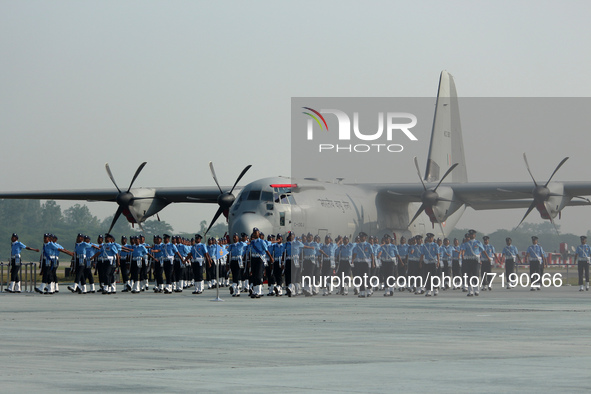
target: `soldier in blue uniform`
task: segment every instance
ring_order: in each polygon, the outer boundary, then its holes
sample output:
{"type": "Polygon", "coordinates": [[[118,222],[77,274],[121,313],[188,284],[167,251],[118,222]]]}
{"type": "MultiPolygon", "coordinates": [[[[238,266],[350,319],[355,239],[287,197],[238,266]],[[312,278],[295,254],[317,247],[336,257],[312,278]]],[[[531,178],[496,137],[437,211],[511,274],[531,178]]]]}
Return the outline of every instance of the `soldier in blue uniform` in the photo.
{"type": "Polygon", "coordinates": [[[426,288],[426,292],[425,296],[431,296],[432,291],[434,296],[438,296],[438,289],[432,289],[432,277],[436,275],[440,257],[439,247],[435,241],[434,243],[434,234],[430,233],[427,233],[425,243],[422,245],[421,250],[420,264],[422,267],[423,280],[426,288]]]}
{"type": "Polygon", "coordinates": [[[86,275],[85,271],[86,267],[86,255],[88,247],[92,248],[92,244],[85,242],[83,234],[79,233],[77,236],[74,250],[75,254],[74,266],[75,274],[75,282],[73,286],[68,286],[68,290],[72,292],[77,292],[80,294],[86,294],[85,281],[86,275]]]}
{"type": "MultiPolygon", "coordinates": [[[[440,257],[441,261],[440,268],[440,272],[446,277],[451,277],[451,273],[453,252],[453,247],[450,242],[449,238],[444,238],[442,246],[440,248],[440,257]]],[[[450,288],[450,284],[447,280],[442,286],[443,289],[446,290],[450,288]]]]}
{"type": "MultiPolygon", "coordinates": [[[[334,244],[330,235],[326,235],[325,238],[324,243],[320,245],[320,252],[323,252],[319,254],[320,262],[320,276],[325,279],[332,276],[336,267],[335,257],[334,253],[337,247],[335,243],[334,244]]],[[[329,278],[326,284],[323,288],[323,296],[327,296],[331,294],[331,283],[329,278]]]]}
{"type": "Polygon", "coordinates": [[[514,273],[515,268],[515,264],[517,261],[521,262],[518,250],[516,246],[512,245],[512,239],[508,237],[506,239],[506,245],[502,251],[502,253],[505,259],[505,277],[507,281],[506,288],[507,290],[515,286],[517,281],[512,279],[510,275],[514,273]]]}
{"type": "Polygon", "coordinates": [[[352,257],[354,266],[353,269],[354,275],[363,279],[361,282],[359,297],[363,298],[372,296],[371,284],[366,287],[365,278],[368,278],[372,268],[375,267],[375,258],[372,246],[367,241],[367,234],[364,232],[359,232],[359,241],[352,252],[352,257]]]}
{"type": "Polygon", "coordinates": [[[232,235],[232,243],[228,247],[230,266],[232,277],[232,283],[229,288],[230,294],[234,297],[239,297],[240,295],[242,272],[244,268],[245,256],[247,245],[246,243],[241,242],[238,233],[232,235]]]}
{"type": "Polygon", "coordinates": [[[342,238],[342,243],[337,248],[334,253],[335,255],[335,260],[337,265],[336,270],[337,275],[342,281],[340,289],[337,291],[342,295],[348,295],[348,290],[349,286],[347,282],[343,278],[350,278],[352,274],[352,252],[355,244],[350,243],[348,235],[342,238]]]}
{"type": "Polygon", "coordinates": [[[545,253],[542,247],[538,243],[538,236],[532,236],[532,245],[529,246],[526,253],[526,259],[528,259],[530,266],[530,276],[531,286],[530,291],[541,290],[541,272],[542,268],[546,263],[546,258],[545,253]]]}
{"type": "Polygon", "coordinates": [[[21,268],[21,252],[23,249],[28,250],[39,252],[39,249],[28,247],[18,240],[18,235],[14,232],[11,237],[11,256],[10,260],[11,270],[11,281],[6,290],[10,293],[21,293],[21,287],[19,275],[19,272],[21,268]]]}
{"type": "Polygon", "coordinates": [[[83,239],[85,244],[90,245],[86,247],[85,253],[84,275],[82,283],[83,285],[83,292],[95,293],[96,292],[94,280],[94,276],[92,270],[94,262],[93,263],[92,257],[94,254],[95,249],[98,249],[98,245],[91,243],[91,239],[89,235],[84,235],[83,239]],[[88,291],[86,289],[86,282],[87,280],[90,287],[88,291]]]}
{"type": "Polygon", "coordinates": [[[283,242],[283,236],[279,233],[275,238],[276,242],[273,246],[272,253],[271,253],[274,259],[273,265],[272,274],[274,278],[274,285],[273,289],[275,296],[283,296],[282,283],[283,282],[282,273],[283,258],[285,251],[285,245],[283,242]]]}
{"type": "Polygon", "coordinates": [[[578,264],[578,282],[580,287],[579,291],[584,291],[584,285],[583,279],[586,285],[585,290],[589,291],[589,266],[591,259],[591,249],[587,243],[587,236],[581,236],[580,238],[581,244],[577,247],[574,259],[578,264]]]}
{"type": "Polygon", "coordinates": [[[250,248],[251,259],[250,264],[253,277],[253,291],[250,298],[260,298],[262,294],[262,289],[264,268],[267,256],[272,264],[274,261],[273,256],[269,253],[267,244],[265,240],[260,238],[260,233],[258,228],[253,228],[253,232],[251,237],[250,248]]]}
{"type": "MultiPolygon", "coordinates": [[[[457,238],[454,238],[453,246],[452,247],[451,270],[452,278],[461,276],[461,267],[462,263],[461,258],[461,251],[459,241],[457,238]]],[[[460,286],[458,286],[454,283],[453,290],[460,289],[460,286]]]]}
{"type": "Polygon", "coordinates": [[[287,241],[285,245],[283,262],[282,267],[285,273],[286,290],[286,294],[290,297],[298,295],[298,289],[296,285],[299,282],[298,273],[300,266],[300,252],[304,245],[299,241],[294,239],[294,233],[288,232],[287,241]]]}
{"type": "MultiPolygon", "coordinates": [[[[274,286],[275,288],[275,277],[273,273],[274,264],[269,264],[267,263],[265,267],[265,275],[267,279],[268,287],[268,291],[267,296],[275,296],[274,286]]],[[[272,234],[267,236],[267,246],[270,253],[274,256],[275,242],[275,235],[272,234]]]]}
{"type": "Polygon", "coordinates": [[[73,253],[65,249],[52,240],[54,239],[58,239],[51,234],[47,233],[44,236],[44,240],[42,260],[43,266],[42,270],[43,274],[43,278],[40,287],[35,289],[38,293],[53,294],[57,291],[57,280],[55,271],[57,263],[57,256],[60,253],[64,253],[73,256],[73,253]]]}
{"type": "MultiPolygon", "coordinates": [[[[400,242],[397,248],[399,255],[399,259],[397,267],[398,273],[398,277],[402,277],[407,278],[408,256],[408,250],[409,246],[405,237],[401,235],[400,242]]],[[[402,286],[397,289],[401,292],[406,289],[402,286]]]]}
{"type": "Polygon", "coordinates": [[[160,246],[164,252],[163,259],[163,266],[164,272],[166,279],[166,285],[164,288],[164,294],[172,294],[173,270],[173,266],[175,257],[182,258],[179,253],[177,248],[174,244],[170,242],[172,238],[167,234],[163,234],[163,242],[160,246]]]}
{"type": "Polygon", "coordinates": [[[467,296],[479,296],[479,286],[472,286],[472,281],[480,280],[480,260],[481,254],[485,254],[487,257],[484,247],[481,242],[475,239],[476,235],[476,230],[469,230],[468,235],[469,235],[469,239],[464,245],[462,257],[462,264],[466,266],[466,272],[468,279],[469,290],[467,296]],[[471,279],[475,277],[477,279],[471,279]]]}
{"type": "Polygon", "coordinates": [[[489,236],[483,236],[484,250],[486,254],[482,253],[480,257],[481,267],[481,274],[483,279],[482,281],[481,290],[485,291],[487,290],[491,291],[492,289],[490,281],[491,277],[488,275],[492,273],[492,267],[493,259],[495,259],[495,254],[496,252],[494,246],[490,244],[490,240],[489,236]]]}
{"type": "Polygon", "coordinates": [[[138,236],[131,237],[132,245],[130,272],[131,283],[132,285],[131,292],[136,294],[144,290],[144,281],[139,277],[141,270],[144,265],[144,262],[149,255],[152,259],[156,259],[148,250],[144,244],[140,243],[140,237],[138,236]]]}
{"type": "Polygon", "coordinates": [[[379,258],[382,264],[382,271],[384,279],[387,283],[384,287],[384,296],[392,296],[396,286],[389,286],[398,275],[398,261],[400,258],[397,247],[395,244],[393,239],[387,233],[385,236],[384,243],[381,247],[379,253],[379,258]]]}
{"type": "Polygon", "coordinates": [[[419,278],[422,278],[421,266],[420,265],[420,260],[422,245],[423,244],[421,235],[417,235],[409,240],[408,259],[408,279],[407,283],[410,292],[414,292],[416,295],[420,294],[424,294],[424,290],[422,288],[422,283],[419,282],[419,278]]]}
{"type": "Polygon", "coordinates": [[[305,278],[310,278],[310,284],[303,286],[303,292],[305,296],[310,296],[315,295],[317,291],[314,285],[314,279],[316,272],[316,264],[317,256],[319,249],[319,244],[316,242],[314,242],[314,238],[312,234],[308,233],[306,237],[306,242],[304,242],[303,253],[302,275],[302,279],[305,280],[305,278]]]}
{"type": "MultiPolygon", "coordinates": [[[[131,291],[131,284],[129,278],[131,266],[131,261],[132,251],[129,252],[123,248],[120,252],[120,270],[122,279],[123,287],[122,292],[126,292],[131,291]]],[[[126,236],[121,236],[121,246],[132,249],[131,245],[128,245],[128,240],[126,236]]]]}

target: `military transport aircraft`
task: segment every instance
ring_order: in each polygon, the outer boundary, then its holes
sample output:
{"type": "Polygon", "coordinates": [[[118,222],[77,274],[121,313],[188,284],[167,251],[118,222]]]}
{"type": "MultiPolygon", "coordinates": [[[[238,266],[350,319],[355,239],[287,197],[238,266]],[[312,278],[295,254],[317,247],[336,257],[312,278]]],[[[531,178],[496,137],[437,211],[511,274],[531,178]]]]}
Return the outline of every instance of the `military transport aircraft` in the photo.
{"type": "Polygon", "coordinates": [[[353,235],[361,231],[377,235],[392,233],[408,236],[432,231],[442,235],[449,234],[467,207],[477,210],[519,208],[528,208],[520,223],[536,208],[542,218],[553,221],[565,206],[591,205],[590,201],[582,196],[591,195],[591,182],[552,182],[553,177],[568,158],[563,158],[545,183],[534,180],[524,153],[525,164],[533,182],[509,182],[468,183],[456,88],[453,77],[444,70],[440,78],[429,152],[424,180],[416,156],[414,160],[420,183],[354,184],[327,182],[312,178],[296,179],[288,177],[261,178],[242,187],[236,186],[251,166],[245,166],[232,187],[220,187],[212,162],[209,168],[217,187],[167,188],[131,188],[146,163],[140,165],[126,191],[119,188],[107,163],[106,170],[116,189],[15,192],[0,193],[0,198],[105,201],[117,202],[118,207],[109,232],[122,213],[131,224],[142,223],[171,203],[217,203],[219,207],[212,220],[209,229],[223,213],[227,219],[230,233],[251,232],[253,226],[268,234],[292,231],[298,233],[353,235]],[[237,197],[232,193],[239,189],[237,197]]]}

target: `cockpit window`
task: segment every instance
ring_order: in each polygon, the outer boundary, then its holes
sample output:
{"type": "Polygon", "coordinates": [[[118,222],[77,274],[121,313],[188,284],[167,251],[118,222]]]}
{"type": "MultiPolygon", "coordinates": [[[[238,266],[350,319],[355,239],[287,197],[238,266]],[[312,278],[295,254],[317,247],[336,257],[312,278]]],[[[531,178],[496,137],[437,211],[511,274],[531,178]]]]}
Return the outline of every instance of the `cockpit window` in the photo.
{"type": "Polygon", "coordinates": [[[261,192],[260,190],[251,190],[248,195],[247,200],[259,200],[261,192]]]}
{"type": "Polygon", "coordinates": [[[290,204],[293,205],[297,204],[296,203],[294,198],[293,195],[288,195],[288,199],[290,204]]]}
{"type": "Polygon", "coordinates": [[[272,202],[273,200],[273,192],[267,191],[262,191],[261,196],[261,200],[263,201],[267,201],[272,202]]]}

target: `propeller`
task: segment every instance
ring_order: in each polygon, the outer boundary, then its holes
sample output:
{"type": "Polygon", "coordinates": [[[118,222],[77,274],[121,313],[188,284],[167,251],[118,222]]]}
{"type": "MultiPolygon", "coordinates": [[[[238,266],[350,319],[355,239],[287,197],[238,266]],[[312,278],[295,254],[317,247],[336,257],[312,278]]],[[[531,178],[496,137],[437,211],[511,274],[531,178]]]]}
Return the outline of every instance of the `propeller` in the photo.
{"type": "Polygon", "coordinates": [[[134,197],[130,190],[138,176],[143,169],[147,162],[143,162],[137,169],[133,177],[127,190],[123,192],[118,186],[113,176],[110,168],[108,163],[105,164],[105,168],[110,179],[116,188],[119,193],[116,198],[116,201],[118,205],[118,208],[116,212],[109,228],[108,233],[110,233],[115,224],[122,213],[127,209],[143,232],[143,228],[134,213],[133,210],[129,209],[130,205],[133,205],[133,201],[141,198],[134,197]]]}
{"type": "MultiPolygon", "coordinates": [[[[525,152],[523,156],[526,168],[534,184],[534,187],[532,191],[533,200],[522,219],[516,227],[516,230],[536,206],[540,204],[544,204],[544,209],[549,213],[548,199],[553,196],[564,197],[564,195],[551,192],[547,186],[550,182],[556,173],[569,158],[570,157],[565,157],[557,166],[552,173],[548,180],[543,186],[537,183],[530,169],[525,152]]],[[[548,215],[551,222],[556,230],[556,226],[552,217],[548,215]]]]}
{"type": "MultiPolygon", "coordinates": [[[[419,178],[424,189],[421,198],[422,203],[420,207],[408,225],[409,227],[418,217],[422,213],[428,208],[431,208],[441,201],[445,201],[450,202],[451,200],[443,198],[438,195],[437,190],[443,181],[458,165],[458,163],[454,163],[445,173],[441,178],[439,182],[434,189],[428,189],[423,181],[418,162],[417,157],[414,157],[414,162],[417,172],[419,178]]],[[[443,234],[445,234],[442,223],[435,217],[443,234]]]]}
{"type": "Polygon", "coordinates": [[[211,222],[204,235],[204,238],[215,223],[221,214],[228,210],[231,207],[235,200],[235,197],[232,193],[238,183],[246,173],[250,169],[252,165],[247,165],[242,171],[237,178],[234,184],[229,192],[224,192],[221,188],[218,181],[214,168],[213,164],[210,160],[209,166],[212,176],[220,192],[217,198],[217,202],[219,207],[214,216],[211,222]]]}

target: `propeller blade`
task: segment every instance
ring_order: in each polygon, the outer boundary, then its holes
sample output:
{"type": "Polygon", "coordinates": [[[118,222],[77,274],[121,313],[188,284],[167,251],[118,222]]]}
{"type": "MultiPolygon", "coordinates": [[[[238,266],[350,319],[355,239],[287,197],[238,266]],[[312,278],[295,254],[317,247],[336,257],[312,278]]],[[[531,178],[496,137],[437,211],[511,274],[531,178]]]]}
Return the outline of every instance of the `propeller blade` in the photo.
{"type": "Polygon", "coordinates": [[[223,211],[222,207],[219,207],[211,222],[204,235],[204,237],[206,236],[208,232],[215,223],[219,217],[223,212],[223,211]]]}
{"type": "Polygon", "coordinates": [[[124,209],[122,206],[119,206],[116,212],[109,228],[108,233],[111,233],[112,229],[120,216],[122,213],[124,209]]]}
{"type": "Polygon", "coordinates": [[[555,174],[560,168],[569,158],[570,157],[565,157],[558,165],[555,169],[554,171],[544,186],[545,188],[548,185],[555,174]]]}
{"type": "Polygon", "coordinates": [[[527,154],[523,153],[523,157],[525,162],[526,168],[530,175],[533,181],[535,186],[537,187],[538,185],[534,178],[532,174],[527,160],[526,155],[527,154]]]}
{"type": "Polygon", "coordinates": [[[425,209],[425,207],[423,203],[417,212],[414,216],[412,220],[410,221],[407,227],[411,227],[410,226],[417,218],[425,209]]]}
{"type": "Polygon", "coordinates": [[[105,166],[107,173],[113,184],[114,184],[117,189],[120,194],[121,192],[121,191],[118,187],[115,181],[111,171],[108,163],[106,163],[105,166]]]}
{"type": "Polygon", "coordinates": [[[212,162],[210,160],[209,164],[210,170],[213,178],[221,194],[223,194],[223,192],[218,182],[215,172],[214,167],[212,162]]]}
{"type": "Polygon", "coordinates": [[[148,162],[143,162],[138,168],[135,173],[127,190],[127,192],[129,192],[133,184],[140,173],[144,167],[147,163],[148,162]]]}
{"type": "Polygon", "coordinates": [[[249,165],[245,167],[236,180],[229,193],[232,194],[233,191],[236,186],[241,179],[251,167],[253,165],[249,165]]]}
{"type": "Polygon", "coordinates": [[[446,172],[441,179],[435,188],[434,191],[438,190],[437,189],[443,181],[458,165],[458,163],[454,163],[446,172]]]}
{"type": "Polygon", "coordinates": [[[522,219],[519,223],[515,228],[516,229],[517,229],[529,214],[535,207],[536,206],[536,202],[534,200],[532,203],[525,214],[522,219]]]}
{"type": "Polygon", "coordinates": [[[417,157],[415,155],[414,159],[414,163],[417,170],[417,173],[420,180],[425,191],[427,190],[427,189],[423,181],[419,166],[417,157]]]}

